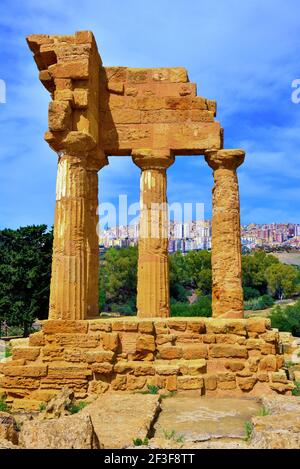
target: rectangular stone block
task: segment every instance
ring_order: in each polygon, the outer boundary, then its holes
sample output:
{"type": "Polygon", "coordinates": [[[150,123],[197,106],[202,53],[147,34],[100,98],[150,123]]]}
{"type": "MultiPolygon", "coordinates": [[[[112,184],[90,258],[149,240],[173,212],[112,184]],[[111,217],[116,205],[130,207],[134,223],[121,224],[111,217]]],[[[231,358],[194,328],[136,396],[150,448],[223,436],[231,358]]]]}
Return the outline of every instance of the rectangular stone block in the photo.
{"type": "Polygon", "coordinates": [[[43,332],[46,334],[52,334],[61,333],[65,334],[70,333],[75,333],[86,334],[88,329],[88,325],[87,321],[74,320],[48,320],[43,323],[43,332]]]}
{"type": "Polygon", "coordinates": [[[182,348],[183,352],[182,357],[187,360],[203,359],[208,357],[208,346],[205,344],[200,343],[198,344],[184,345],[182,348]]]}
{"type": "Polygon", "coordinates": [[[43,346],[45,342],[44,338],[44,334],[43,331],[39,331],[34,333],[29,336],[29,346],[33,346],[31,347],[38,346],[43,346]]]}
{"type": "Polygon", "coordinates": [[[158,375],[177,375],[179,371],[179,364],[165,363],[165,365],[161,359],[159,362],[157,361],[154,363],[155,371],[158,375]]]}
{"type": "Polygon", "coordinates": [[[87,351],[83,352],[83,356],[84,360],[88,363],[95,363],[110,362],[110,364],[113,360],[115,355],[113,351],[107,350],[96,350],[94,351],[87,351]]]}
{"type": "Polygon", "coordinates": [[[202,377],[194,376],[178,376],[177,379],[177,385],[179,390],[192,390],[199,389],[203,388],[204,384],[203,378],[202,377]]]}
{"type": "Polygon", "coordinates": [[[136,345],[136,350],[138,351],[142,351],[146,350],[152,352],[153,352],[156,350],[155,339],[153,335],[143,334],[137,336],[136,345]]]}
{"type": "Polygon", "coordinates": [[[265,318],[250,318],[248,319],[247,320],[246,327],[248,332],[255,332],[261,334],[266,332],[271,327],[271,323],[269,319],[265,318]]]}
{"type": "Polygon", "coordinates": [[[226,333],[228,334],[216,334],[215,337],[215,342],[218,343],[237,344],[242,345],[246,345],[246,340],[247,340],[245,336],[241,336],[236,334],[226,333]]]}
{"type": "Polygon", "coordinates": [[[51,380],[52,379],[84,379],[92,374],[91,370],[86,367],[87,366],[76,364],[69,364],[49,364],[47,377],[51,380]]]}
{"type": "Polygon", "coordinates": [[[40,354],[40,347],[14,347],[12,350],[12,356],[13,360],[24,359],[24,360],[33,361],[37,359],[40,354]]]}
{"type": "Polygon", "coordinates": [[[88,80],[89,76],[89,62],[86,58],[85,60],[66,61],[52,65],[48,68],[51,75],[55,78],[69,78],[75,80],[84,80],[84,79],[88,80]]]}
{"type": "Polygon", "coordinates": [[[45,365],[32,365],[16,366],[12,366],[8,364],[3,368],[3,373],[5,376],[16,377],[34,377],[39,378],[47,375],[47,366],[45,365]]]}
{"type": "Polygon", "coordinates": [[[214,358],[247,358],[248,356],[247,348],[244,346],[235,345],[231,344],[211,344],[209,347],[209,355],[214,358]]]}
{"type": "Polygon", "coordinates": [[[181,347],[171,346],[163,346],[158,349],[159,354],[159,358],[162,359],[167,360],[178,359],[182,358],[183,354],[182,348],[181,347]]]}
{"type": "Polygon", "coordinates": [[[151,334],[154,332],[154,328],[153,321],[149,321],[145,320],[143,321],[139,321],[138,327],[138,331],[141,333],[147,334],[151,334]]]}
{"type": "Polygon", "coordinates": [[[112,326],[111,321],[104,320],[100,319],[91,321],[93,320],[88,321],[89,325],[89,331],[93,332],[100,331],[107,332],[111,332],[112,330],[112,326]]]}
{"type": "Polygon", "coordinates": [[[111,363],[107,362],[104,362],[100,363],[93,363],[91,366],[93,373],[100,374],[108,375],[112,374],[114,366],[111,363]]]}
{"type": "Polygon", "coordinates": [[[119,343],[119,334],[117,333],[112,332],[110,333],[103,332],[102,334],[101,332],[101,344],[105,350],[113,351],[114,352],[118,349],[119,343]]]}
{"type": "Polygon", "coordinates": [[[1,382],[1,386],[5,389],[13,389],[15,394],[16,394],[18,390],[22,389],[29,390],[33,390],[39,388],[40,384],[40,379],[38,378],[19,376],[5,376],[1,382]]]}
{"type": "Polygon", "coordinates": [[[138,321],[134,320],[121,320],[117,319],[112,322],[112,330],[115,331],[129,331],[127,332],[137,331],[138,329],[138,321]]]}
{"type": "Polygon", "coordinates": [[[66,334],[58,333],[54,335],[46,335],[47,342],[59,345],[63,347],[68,347],[91,348],[96,348],[100,343],[100,335],[96,333],[95,334],[89,333],[91,334],[76,334],[68,333],[66,334]]]}
{"type": "Polygon", "coordinates": [[[186,361],[182,360],[178,361],[179,370],[182,375],[197,375],[206,373],[207,369],[206,362],[206,360],[202,359],[197,359],[195,360],[188,360],[186,361]]]}

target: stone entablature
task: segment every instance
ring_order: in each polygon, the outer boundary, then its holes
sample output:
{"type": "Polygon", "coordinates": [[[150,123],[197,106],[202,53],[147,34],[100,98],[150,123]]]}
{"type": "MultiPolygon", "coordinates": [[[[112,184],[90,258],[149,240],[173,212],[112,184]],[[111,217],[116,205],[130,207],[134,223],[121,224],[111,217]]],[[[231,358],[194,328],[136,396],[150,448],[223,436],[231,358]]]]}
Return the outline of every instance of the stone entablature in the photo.
{"type": "Polygon", "coordinates": [[[14,347],[12,360],[0,365],[1,378],[0,387],[7,395],[8,401],[12,403],[14,408],[38,408],[41,403],[46,401],[64,386],[74,389],[77,398],[84,398],[88,395],[96,395],[108,391],[135,391],[146,390],[148,384],[156,385],[167,391],[198,390],[200,394],[217,395],[260,395],[264,393],[289,393],[294,388],[282,369],[284,356],[279,353],[279,335],[277,330],[271,329],[270,321],[264,318],[248,319],[178,318],[156,319],[116,318],[81,321],[48,320],[43,322],[43,331],[30,335],[28,347],[14,347]]]}

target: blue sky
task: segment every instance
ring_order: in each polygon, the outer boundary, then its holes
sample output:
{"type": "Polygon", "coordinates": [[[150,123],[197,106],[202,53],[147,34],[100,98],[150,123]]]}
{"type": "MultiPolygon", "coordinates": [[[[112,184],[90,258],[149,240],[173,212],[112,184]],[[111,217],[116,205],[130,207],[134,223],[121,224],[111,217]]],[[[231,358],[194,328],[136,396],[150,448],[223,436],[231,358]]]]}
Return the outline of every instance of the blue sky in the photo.
{"type": "MultiPolygon", "coordinates": [[[[242,223],[300,222],[299,206],[300,194],[300,106],[291,102],[292,81],[300,77],[300,3],[296,0],[209,0],[84,0],[12,1],[2,0],[0,23],[0,79],[5,80],[7,88],[7,103],[0,106],[0,228],[42,223],[53,224],[57,157],[44,142],[43,135],[47,127],[47,111],[49,96],[38,80],[38,72],[24,37],[32,33],[71,34],[78,30],[93,30],[104,65],[127,65],[133,67],[183,66],[188,69],[190,80],[197,83],[198,95],[218,100],[218,118],[225,129],[225,147],[243,147],[247,153],[245,163],[239,170],[242,223]]],[[[205,206],[205,217],[211,217],[211,200],[212,174],[202,157],[177,157],[175,164],[168,171],[168,196],[170,202],[203,202],[205,206]]],[[[128,194],[129,203],[139,200],[139,170],[129,158],[110,158],[110,165],[99,172],[100,201],[116,203],[118,194],[128,194]]]]}

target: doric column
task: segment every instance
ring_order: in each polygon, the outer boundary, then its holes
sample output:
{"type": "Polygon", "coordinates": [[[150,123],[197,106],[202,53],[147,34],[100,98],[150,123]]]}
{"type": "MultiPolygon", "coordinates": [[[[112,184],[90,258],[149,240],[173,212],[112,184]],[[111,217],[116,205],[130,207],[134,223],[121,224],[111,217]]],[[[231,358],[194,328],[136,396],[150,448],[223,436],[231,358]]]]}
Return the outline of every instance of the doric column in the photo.
{"type": "MultiPolygon", "coordinates": [[[[73,155],[63,154],[59,159],[58,164],[54,237],[50,299],[49,319],[84,319],[98,316],[98,277],[99,255],[97,229],[98,219],[97,211],[98,201],[98,177],[97,172],[101,165],[88,155],[73,155]]],[[[103,164],[107,163],[103,159],[103,164]]]]}
{"type": "Polygon", "coordinates": [[[212,274],[213,278],[212,293],[212,301],[213,317],[243,318],[243,300],[241,254],[240,223],[240,207],[238,181],[236,171],[237,167],[243,163],[245,155],[245,151],[236,149],[232,150],[206,151],[205,155],[206,161],[213,170],[214,177],[213,198],[212,233],[212,274]]]}
{"type": "Polygon", "coordinates": [[[141,168],[140,191],[140,219],[139,240],[137,298],[137,308],[139,317],[168,317],[170,313],[169,276],[168,247],[168,228],[167,185],[166,169],[174,162],[174,159],[169,153],[165,152],[146,150],[134,151],[133,158],[134,163],[141,168]]]}

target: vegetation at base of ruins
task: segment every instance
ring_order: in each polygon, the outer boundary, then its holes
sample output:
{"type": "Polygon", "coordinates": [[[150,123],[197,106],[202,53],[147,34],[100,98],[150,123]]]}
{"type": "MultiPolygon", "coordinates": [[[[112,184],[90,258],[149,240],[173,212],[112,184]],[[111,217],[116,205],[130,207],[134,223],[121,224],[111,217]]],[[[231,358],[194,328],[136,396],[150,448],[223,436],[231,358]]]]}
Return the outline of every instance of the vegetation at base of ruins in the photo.
{"type": "Polygon", "coordinates": [[[284,363],[284,367],[287,368],[289,368],[295,365],[297,363],[295,363],[291,360],[286,360],[284,363]]]}
{"type": "Polygon", "coordinates": [[[40,402],[39,408],[39,412],[44,412],[46,409],[46,403],[42,402],[41,404],[40,402]]]}
{"type": "Polygon", "coordinates": [[[192,317],[208,317],[212,316],[212,312],[211,295],[206,295],[208,296],[201,297],[194,303],[190,304],[184,303],[171,303],[171,316],[178,317],[183,317],[187,316],[192,317]]]}
{"type": "Polygon", "coordinates": [[[133,442],[134,446],[147,446],[149,442],[148,438],[146,436],[144,439],[138,438],[133,439],[133,442]]]}
{"type": "Polygon", "coordinates": [[[266,309],[274,305],[275,302],[272,296],[266,294],[261,296],[247,300],[244,304],[244,308],[246,311],[249,310],[256,311],[266,309]]]}
{"type": "Polygon", "coordinates": [[[270,314],[271,323],[273,328],[277,328],[281,331],[286,332],[291,332],[295,336],[300,336],[300,299],[295,304],[286,306],[285,307],[277,306],[273,308],[270,314]]]}
{"type": "Polygon", "coordinates": [[[264,405],[260,410],[258,414],[258,416],[266,416],[270,415],[270,412],[264,405]]]}
{"type": "Polygon", "coordinates": [[[81,401],[77,403],[72,403],[67,406],[66,409],[66,410],[72,414],[75,414],[79,412],[83,409],[88,405],[88,403],[83,401],[81,401]]]}
{"type": "Polygon", "coordinates": [[[147,385],[148,391],[148,393],[154,395],[158,394],[158,393],[160,389],[160,387],[155,385],[149,384],[147,385]]]}
{"type": "Polygon", "coordinates": [[[10,346],[9,345],[5,347],[4,356],[6,358],[8,358],[12,356],[12,350],[10,346]]]}
{"type": "Polygon", "coordinates": [[[300,396],[300,382],[295,382],[294,385],[295,383],[295,387],[292,391],[292,395],[295,396],[300,396]]]}
{"type": "Polygon", "coordinates": [[[0,412],[10,412],[10,410],[8,404],[7,404],[5,396],[1,396],[3,397],[0,397],[0,412]]]}
{"type": "Polygon", "coordinates": [[[245,439],[248,443],[250,440],[252,435],[253,429],[253,423],[249,420],[245,422],[244,427],[245,435],[245,439]]]}
{"type": "Polygon", "coordinates": [[[51,270],[52,240],[53,236],[52,231],[47,232],[47,225],[40,225],[38,226],[32,226],[22,227],[16,230],[8,229],[0,230],[0,283],[1,287],[0,306],[0,322],[4,322],[10,326],[22,326],[24,338],[28,336],[32,325],[36,318],[42,319],[47,317],[49,302],[49,295],[51,270]]]}
{"type": "Polygon", "coordinates": [[[174,396],[175,394],[176,396],[177,391],[175,390],[173,391],[169,391],[168,393],[160,394],[161,399],[163,399],[174,396]]]}
{"type": "Polygon", "coordinates": [[[174,429],[172,430],[167,430],[163,429],[163,433],[165,438],[168,440],[170,440],[176,443],[183,444],[185,440],[185,439],[184,435],[177,435],[176,431],[174,429]]]}

